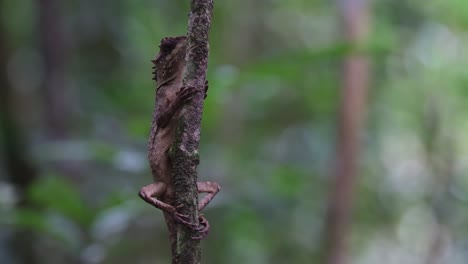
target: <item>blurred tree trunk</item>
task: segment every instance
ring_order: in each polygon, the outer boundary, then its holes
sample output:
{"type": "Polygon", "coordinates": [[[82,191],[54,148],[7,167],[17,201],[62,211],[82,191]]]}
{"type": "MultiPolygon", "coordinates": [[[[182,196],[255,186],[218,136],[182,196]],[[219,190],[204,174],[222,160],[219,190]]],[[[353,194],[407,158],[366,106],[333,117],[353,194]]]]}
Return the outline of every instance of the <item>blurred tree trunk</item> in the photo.
{"type": "MultiPolygon", "coordinates": [[[[38,15],[39,19],[38,28],[41,52],[44,63],[44,77],[42,85],[43,115],[45,134],[46,139],[51,143],[57,144],[58,148],[51,148],[57,151],[64,151],[62,147],[65,140],[70,139],[71,129],[74,122],[72,97],[71,88],[68,81],[68,76],[67,67],[69,64],[69,35],[65,29],[65,21],[63,18],[63,2],[56,0],[38,0],[38,15]]],[[[56,171],[60,174],[72,177],[76,180],[79,178],[79,166],[70,160],[58,160],[52,162],[52,169],[56,171]]],[[[53,155],[56,157],[60,157],[64,155],[53,155]]]]}
{"type": "MultiPolygon", "coordinates": [[[[37,0],[37,9],[39,19],[37,28],[40,48],[44,64],[43,65],[44,77],[41,87],[43,107],[43,113],[44,127],[46,140],[50,143],[57,144],[58,148],[51,148],[57,151],[65,151],[63,147],[65,141],[70,139],[74,122],[72,93],[68,78],[68,67],[70,59],[70,35],[66,30],[66,19],[64,19],[64,1],[56,0],[37,0]]],[[[80,165],[72,160],[52,160],[51,169],[60,174],[76,181],[80,178],[80,165]]],[[[65,262],[76,264],[83,263],[77,255],[64,254],[63,258],[65,262]]],[[[86,229],[81,229],[83,237],[87,237],[86,229]]],[[[60,157],[63,155],[53,155],[60,157]]]]}
{"type": "MultiPolygon", "coordinates": [[[[14,89],[9,83],[7,71],[8,55],[6,40],[6,33],[1,22],[0,24],[0,124],[1,146],[4,153],[6,172],[9,182],[15,187],[18,197],[17,207],[20,209],[24,208],[28,208],[32,206],[27,198],[27,191],[37,176],[37,171],[33,163],[26,146],[27,141],[19,121],[19,116],[22,112],[21,105],[15,96],[14,89]]],[[[9,244],[13,255],[17,262],[25,264],[32,264],[36,263],[34,255],[34,242],[32,232],[23,230],[14,230],[11,235],[11,240],[9,244]]],[[[0,22],[3,19],[0,11],[0,22]]]]}
{"type": "Polygon", "coordinates": [[[44,61],[44,80],[42,85],[44,98],[44,114],[47,136],[51,139],[63,139],[68,135],[71,119],[70,89],[66,79],[66,71],[68,50],[67,39],[65,35],[64,22],[62,18],[61,1],[53,0],[38,0],[39,20],[39,35],[41,47],[41,51],[44,61]]]}
{"type": "Polygon", "coordinates": [[[342,76],[342,95],[339,116],[337,147],[335,166],[335,177],[331,192],[326,225],[326,262],[330,264],[342,264],[346,263],[347,248],[346,241],[351,219],[353,192],[358,171],[358,159],[360,152],[360,139],[365,113],[365,104],[369,79],[369,71],[368,60],[365,55],[359,53],[359,49],[366,39],[368,30],[368,5],[366,0],[340,0],[338,6],[345,40],[349,43],[352,49],[350,54],[344,60],[342,76]]]}
{"type": "Polygon", "coordinates": [[[456,212],[454,212],[453,201],[450,188],[454,183],[456,174],[455,169],[456,145],[453,139],[454,137],[452,130],[443,125],[446,121],[442,113],[442,108],[436,95],[430,95],[424,109],[422,119],[422,132],[421,137],[424,141],[425,158],[426,166],[429,170],[435,184],[430,195],[430,204],[435,221],[436,226],[433,230],[431,239],[428,243],[428,252],[425,261],[426,264],[435,264],[443,262],[444,251],[447,247],[447,240],[450,230],[449,226],[450,220],[456,212]]]}

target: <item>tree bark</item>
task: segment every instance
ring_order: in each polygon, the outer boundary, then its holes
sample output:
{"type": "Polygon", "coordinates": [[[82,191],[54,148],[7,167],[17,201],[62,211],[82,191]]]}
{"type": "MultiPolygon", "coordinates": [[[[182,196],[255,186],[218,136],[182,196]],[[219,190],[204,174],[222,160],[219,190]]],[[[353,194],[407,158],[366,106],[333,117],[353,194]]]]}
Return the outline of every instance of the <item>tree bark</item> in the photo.
{"type": "MultiPolygon", "coordinates": [[[[204,94],[209,49],[208,42],[208,37],[213,11],[213,0],[191,0],[187,38],[188,42],[185,66],[184,86],[199,90],[198,95],[185,107],[185,111],[180,120],[175,143],[173,145],[170,152],[172,165],[172,175],[173,185],[175,189],[176,204],[182,205],[182,213],[189,215],[192,222],[198,223],[198,214],[197,167],[199,163],[199,158],[198,149],[199,145],[201,120],[203,108],[204,94]]],[[[201,262],[201,252],[199,241],[191,238],[197,235],[191,230],[184,226],[178,225],[177,230],[177,238],[175,253],[173,257],[173,263],[182,264],[196,264],[201,262]]]]}
{"type": "Polygon", "coordinates": [[[366,39],[368,30],[368,5],[366,0],[341,0],[338,7],[342,21],[342,25],[346,41],[351,45],[353,52],[344,59],[342,78],[342,94],[339,121],[334,185],[332,187],[326,226],[326,264],[346,264],[347,247],[346,240],[351,220],[353,193],[358,171],[358,159],[360,151],[360,136],[365,114],[365,104],[369,82],[369,69],[367,57],[363,54],[359,54],[359,48],[366,39]]]}

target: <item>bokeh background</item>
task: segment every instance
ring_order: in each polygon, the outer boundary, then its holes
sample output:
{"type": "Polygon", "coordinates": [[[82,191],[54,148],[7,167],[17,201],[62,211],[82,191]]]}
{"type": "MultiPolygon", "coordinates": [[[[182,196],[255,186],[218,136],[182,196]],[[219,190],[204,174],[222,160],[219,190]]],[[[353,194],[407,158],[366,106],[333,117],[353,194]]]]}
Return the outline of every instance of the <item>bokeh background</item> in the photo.
{"type": "MultiPolygon", "coordinates": [[[[208,239],[202,242],[203,263],[325,263],[330,245],[327,229],[335,172],[339,133],[341,94],[346,84],[342,62],[353,52],[343,36],[351,29],[342,15],[345,7],[355,10],[360,30],[369,31],[368,38],[360,40],[360,54],[368,62],[369,88],[363,114],[366,120],[360,132],[361,151],[354,153],[359,168],[351,183],[352,203],[343,202],[353,211],[343,235],[347,243],[347,263],[366,264],[468,264],[468,139],[468,26],[468,0],[371,0],[366,7],[353,1],[303,0],[239,0],[234,1],[216,1],[210,40],[209,90],[203,117],[199,179],[219,182],[223,190],[204,212],[212,226],[208,239]]],[[[151,60],[157,54],[160,38],[186,34],[189,0],[68,0],[0,0],[0,139],[0,263],[14,264],[93,263],[170,263],[168,236],[162,214],[139,199],[137,191],[152,180],[146,158],[146,144],[154,100],[155,85],[151,79],[151,60]]]]}

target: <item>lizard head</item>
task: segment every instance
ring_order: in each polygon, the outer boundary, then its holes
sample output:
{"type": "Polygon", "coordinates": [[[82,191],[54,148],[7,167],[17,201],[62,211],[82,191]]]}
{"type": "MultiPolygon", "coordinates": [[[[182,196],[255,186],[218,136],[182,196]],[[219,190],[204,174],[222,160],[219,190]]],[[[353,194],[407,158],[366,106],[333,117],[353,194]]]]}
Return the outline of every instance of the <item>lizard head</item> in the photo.
{"type": "Polygon", "coordinates": [[[160,50],[158,54],[154,60],[152,60],[153,64],[153,70],[154,77],[152,78],[158,82],[158,83],[162,83],[171,79],[177,77],[177,75],[183,72],[183,68],[185,60],[186,46],[186,36],[180,36],[178,37],[167,37],[162,39],[159,46],[160,50]]]}

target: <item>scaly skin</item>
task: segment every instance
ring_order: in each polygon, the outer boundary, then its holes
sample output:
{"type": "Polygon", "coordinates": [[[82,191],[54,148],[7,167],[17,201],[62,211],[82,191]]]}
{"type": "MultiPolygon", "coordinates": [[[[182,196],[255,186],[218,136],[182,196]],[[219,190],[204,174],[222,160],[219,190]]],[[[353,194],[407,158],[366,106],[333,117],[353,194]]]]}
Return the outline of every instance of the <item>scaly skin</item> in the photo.
{"type": "MultiPolygon", "coordinates": [[[[171,171],[170,159],[168,155],[168,150],[175,140],[175,135],[179,118],[184,105],[193,98],[196,92],[193,88],[187,87],[183,87],[183,82],[186,42],[186,37],[166,38],[162,39],[158,56],[153,60],[154,78],[157,82],[155,108],[153,113],[152,122],[148,145],[148,158],[154,180],[154,183],[144,187],[140,190],[139,195],[143,200],[164,212],[166,222],[169,230],[171,243],[173,249],[175,248],[176,234],[176,223],[186,225],[200,234],[192,239],[203,239],[207,234],[210,226],[207,220],[201,214],[199,220],[200,224],[196,225],[188,221],[188,216],[178,212],[179,207],[174,204],[175,197],[174,189],[171,185],[171,171]]],[[[198,182],[197,185],[199,193],[208,193],[199,203],[198,210],[200,211],[205,208],[218,192],[220,188],[218,184],[213,182],[198,182]]],[[[205,93],[205,97],[208,86],[206,84],[205,93]]]]}

